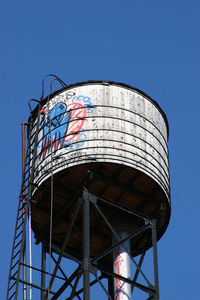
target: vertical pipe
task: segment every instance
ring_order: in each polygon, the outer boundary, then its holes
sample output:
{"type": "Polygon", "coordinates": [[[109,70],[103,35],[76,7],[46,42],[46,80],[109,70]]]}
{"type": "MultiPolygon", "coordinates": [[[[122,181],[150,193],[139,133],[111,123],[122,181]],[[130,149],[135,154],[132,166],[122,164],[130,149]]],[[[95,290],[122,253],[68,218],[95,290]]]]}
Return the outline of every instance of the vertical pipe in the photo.
{"type": "MultiPolygon", "coordinates": [[[[31,239],[32,241],[31,236],[31,206],[29,206],[29,224],[28,222],[29,228],[29,264],[30,268],[29,273],[30,278],[29,279],[31,285],[32,282],[32,243],[31,239]]],[[[30,296],[29,300],[32,300],[32,287],[30,284],[29,295],[30,295],[29,298],[30,296]]]]}
{"type": "MultiPolygon", "coordinates": [[[[25,169],[25,129],[26,123],[22,123],[21,125],[22,131],[22,179],[25,169]]],[[[23,280],[26,281],[27,281],[26,261],[26,239],[24,243],[23,256],[23,280]]],[[[25,213],[25,196],[26,198],[25,186],[23,186],[23,208],[22,212],[23,216],[23,221],[24,223],[25,213]]],[[[24,282],[23,287],[23,299],[26,300],[27,300],[27,286],[24,282]]]]}
{"type": "MultiPolygon", "coordinates": [[[[41,287],[44,288],[45,288],[45,279],[46,263],[46,253],[44,245],[42,243],[42,248],[41,263],[41,271],[42,269],[41,278],[41,287]]],[[[41,290],[41,300],[44,300],[45,298],[45,291],[43,290],[41,290]]]]}
{"type": "Polygon", "coordinates": [[[83,299],[86,300],[90,300],[90,273],[89,269],[90,257],[90,207],[89,196],[87,192],[85,190],[83,197],[83,289],[84,287],[83,296],[84,296],[83,299]]]}
{"type": "MultiPolygon", "coordinates": [[[[126,278],[130,278],[130,258],[129,253],[125,250],[127,249],[130,253],[130,242],[128,239],[127,241],[117,247],[114,252],[114,260],[113,269],[114,273],[118,274],[126,278]]],[[[131,300],[131,285],[116,278],[114,278],[114,300],[131,300]]],[[[118,230],[118,234],[121,240],[128,236],[128,232],[123,230],[118,230]]]]}
{"type": "Polygon", "coordinates": [[[157,233],[156,224],[156,220],[153,220],[152,225],[152,237],[153,253],[154,269],[154,279],[156,292],[156,296],[155,299],[158,300],[159,300],[159,287],[158,270],[158,264],[157,247],[157,233]]]}

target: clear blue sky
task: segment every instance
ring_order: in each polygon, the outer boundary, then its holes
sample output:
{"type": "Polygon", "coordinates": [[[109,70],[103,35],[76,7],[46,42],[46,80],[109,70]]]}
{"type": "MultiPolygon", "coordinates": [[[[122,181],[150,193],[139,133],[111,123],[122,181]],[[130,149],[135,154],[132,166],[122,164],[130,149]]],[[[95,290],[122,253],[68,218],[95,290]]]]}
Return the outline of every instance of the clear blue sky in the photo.
{"type": "Polygon", "coordinates": [[[92,79],[120,81],[134,86],[144,91],[157,101],[166,113],[169,121],[170,131],[169,143],[172,202],[172,213],[169,226],[165,234],[158,244],[159,258],[159,275],[161,300],[194,300],[199,299],[200,238],[199,233],[199,170],[200,166],[199,153],[200,146],[199,137],[200,104],[199,93],[200,63],[200,5],[198,0],[170,0],[166,1],[156,0],[95,0],[23,1],[5,1],[0,4],[0,20],[1,46],[0,50],[1,110],[0,124],[1,128],[0,166],[1,200],[0,220],[1,240],[0,271],[0,299],[5,299],[16,213],[21,181],[21,123],[27,120],[29,113],[27,103],[30,98],[41,98],[41,79],[48,73],[54,73],[68,83],[92,79]]]}

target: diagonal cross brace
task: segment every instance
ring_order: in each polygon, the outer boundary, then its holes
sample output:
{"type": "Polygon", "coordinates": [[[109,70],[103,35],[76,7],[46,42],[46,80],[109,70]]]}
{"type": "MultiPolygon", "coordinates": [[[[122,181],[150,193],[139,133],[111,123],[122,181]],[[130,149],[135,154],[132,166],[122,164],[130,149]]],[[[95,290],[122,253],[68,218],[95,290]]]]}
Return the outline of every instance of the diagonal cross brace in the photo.
{"type": "Polygon", "coordinates": [[[66,246],[68,241],[73,227],[78,213],[79,209],[81,205],[81,201],[79,200],[75,209],[73,217],[70,223],[69,228],[65,236],[59,256],[56,262],[56,265],[54,269],[53,274],[50,281],[49,286],[48,288],[50,289],[54,281],[55,277],[56,274],[59,268],[60,263],[62,259],[64,250],[66,246]]]}

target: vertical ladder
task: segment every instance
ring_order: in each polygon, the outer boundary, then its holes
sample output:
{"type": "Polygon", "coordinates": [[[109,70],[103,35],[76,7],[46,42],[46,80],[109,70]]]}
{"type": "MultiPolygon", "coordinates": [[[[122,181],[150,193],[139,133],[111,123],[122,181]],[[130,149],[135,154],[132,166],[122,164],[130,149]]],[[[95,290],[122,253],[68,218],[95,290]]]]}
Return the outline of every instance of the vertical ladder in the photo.
{"type": "MultiPolygon", "coordinates": [[[[23,254],[25,245],[26,233],[26,225],[30,206],[34,176],[35,162],[37,154],[38,133],[39,129],[40,117],[40,103],[38,106],[38,116],[37,121],[35,125],[33,124],[33,120],[31,117],[30,123],[29,132],[25,162],[25,165],[23,175],[18,207],[17,214],[14,236],[13,246],[12,250],[10,268],[9,273],[7,295],[7,300],[13,299],[18,300],[18,293],[19,283],[24,281],[20,279],[20,275],[23,264],[23,254]]],[[[26,282],[23,283],[26,284],[26,282]]]]}

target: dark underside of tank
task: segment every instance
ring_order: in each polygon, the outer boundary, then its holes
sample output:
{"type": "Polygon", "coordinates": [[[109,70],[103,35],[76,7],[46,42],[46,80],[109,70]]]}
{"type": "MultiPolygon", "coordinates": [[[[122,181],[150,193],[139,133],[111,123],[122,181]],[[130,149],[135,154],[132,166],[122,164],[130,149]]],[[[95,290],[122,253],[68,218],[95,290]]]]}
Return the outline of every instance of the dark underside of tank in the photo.
{"type": "MultiPolygon", "coordinates": [[[[113,234],[106,221],[107,220],[116,231],[119,228],[128,228],[129,234],[133,236],[130,241],[132,257],[140,254],[152,246],[151,231],[150,227],[142,231],[148,220],[157,219],[157,237],[159,240],[167,228],[170,216],[170,205],[169,198],[158,183],[142,172],[132,168],[123,165],[111,163],[88,163],[69,168],[57,173],[53,177],[53,220],[52,243],[54,252],[62,249],[65,238],[72,220],[74,220],[74,224],[63,253],[65,257],[72,256],[80,261],[83,257],[83,205],[81,204],[75,219],[74,212],[79,202],[83,195],[84,188],[97,197],[91,197],[90,208],[90,255],[94,260],[113,245],[113,234]]],[[[51,194],[51,177],[36,189],[32,198],[32,227],[35,234],[36,243],[43,243],[48,246],[49,241],[51,194]]],[[[113,249],[101,258],[97,260],[100,265],[110,266],[113,259],[113,249]]]]}

